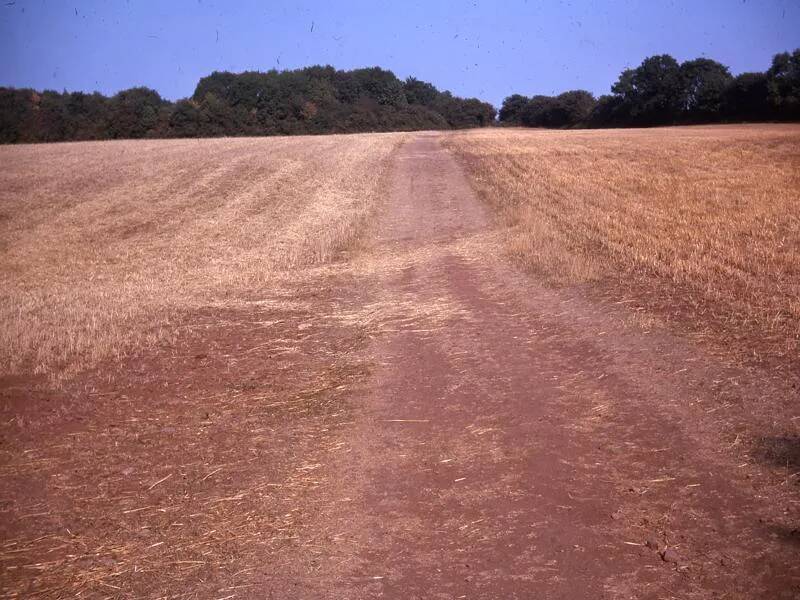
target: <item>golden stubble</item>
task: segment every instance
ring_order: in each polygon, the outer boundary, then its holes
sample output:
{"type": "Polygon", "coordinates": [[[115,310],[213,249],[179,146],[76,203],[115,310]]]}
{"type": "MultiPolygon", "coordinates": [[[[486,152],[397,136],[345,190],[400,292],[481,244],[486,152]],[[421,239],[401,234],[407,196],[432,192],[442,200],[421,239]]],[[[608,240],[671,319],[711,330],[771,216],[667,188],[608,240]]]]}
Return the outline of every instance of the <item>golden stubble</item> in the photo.
{"type": "Polygon", "coordinates": [[[473,131],[449,135],[443,143],[461,159],[481,197],[492,207],[510,254],[544,280],[555,285],[589,284],[611,290],[620,299],[643,305],[722,345],[734,342],[739,350],[785,358],[796,356],[800,334],[800,127],[793,125],[757,125],[665,128],[645,130],[556,131],[505,129],[473,131]]]}
{"type": "Polygon", "coordinates": [[[391,155],[407,134],[369,134],[345,136],[94,142],[0,147],[0,255],[0,373],[41,373],[53,379],[64,378],[104,360],[147,346],[175,333],[169,322],[177,315],[201,306],[245,301],[281,286],[282,279],[302,277],[303,269],[330,262],[355,248],[381,196],[391,155]]]}

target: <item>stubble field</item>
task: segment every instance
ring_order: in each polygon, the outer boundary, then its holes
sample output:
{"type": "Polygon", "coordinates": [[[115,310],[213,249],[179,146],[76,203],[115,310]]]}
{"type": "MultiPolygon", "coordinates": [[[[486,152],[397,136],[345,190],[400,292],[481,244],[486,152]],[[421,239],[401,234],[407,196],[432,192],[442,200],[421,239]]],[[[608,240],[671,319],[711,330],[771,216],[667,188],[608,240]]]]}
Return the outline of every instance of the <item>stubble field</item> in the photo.
{"type": "Polygon", "coordinates": [[[178,314],[211,305],[230,305],[269,287],[279,274],[330,260],[356,243],[380,195],[380,180],[393,149],[404,139],[402,133],[298,138],[99,142],[0,147],[0,254],[0,371],[12,374],[34,374],[60,380],[107,359],[152,346],[171,333],[164,325],[178,314]]]}
{"type": "Polygon", "coordinates": [[[748,125],[627,130],[568,131],[488,130],[449,136],[444,144],[460,157],[481,196],[492,208],[503,231],[508,253],[536,275],[556,285],[585,285],[588,291],[600,292],[641,312],[646,326],[653,315],[738,359],[796,369],[800,338],[800,128],[794,125],[748,125]]]}
{"type": "Polygon", "coordinates": [[[148,597],[223,597],[251,589],[249,578],[262,569],[287,576],[314,558],[306,548],[288,551],[318,506],[313,491],[327,482],[317,462],[337,449],[335,435],[347,412],[345,393],[364,379],[364,367],[350,355],[360,342],[360,331],[327,317],[345,314],[316,272],[356,251],[378,205],[391,158],[405,133],[324,137],[110,142],[0,147],[0,365],[0,595],[7,597],[138,594],[148,597]]]}
{"type": "MultiPolygon", "coordinates": [[[[284,139],[126,142],[0,147],[5,168],[0,176],[0,290],[0,365],[5,373],[45,375],[54,380],[77,373],[105,358],[152,345],[169,332],[160,326],[177,312],[232,300],[299,266],[325,262],[356,242],[380,194],[380,174],[403,135],[375,135],[284,139]]],[[[800,148],[796,126],[735,126],[642,130],[566,132],[510,130],[472,131],[448,136],[444,144],[460,157],[480,195],[494,211],[508,252],[538,276],[555,285],[586,284],[636,306],[645,316],[651,314],[719,347],[738,349],[738,358],[783,362],[797,354],[800,332],[800,148]]]]}
{"type": "MultiPolygon", "coordinates": [[[[0,591],[5,597],[64,596],[211,597],[345,597],[414,579],[430,566],[419,586],[439,585],[442,569],[471,591],[459,554],[441,549],[458,538],[440,535],[471,497],[483,540],[533,549],[531,538],[499,524],[541,518],[552,525],[553,537],[536,541],[541,558],[574,556],[552,576],[587,590],[591,580],[640,597],[708,597],[710,589],[745,599],[752,576],[765,588],[796,590],[796,493],[800,463],[795,381],[800,317],[800,126],[761,125],[617,131],[485,130],[435,134],[374,134],[318,137],[109,142],[0,147],[0,501],[0,591]],[[583,514],[562,512],[573,488],[597,496],[583,514]],[[682,563],[669,564],[654,551],[653,538],[678,550],[682,563]],[[599,535],[592,569],[577,544],[599,535]],[[418,567],[398,567],[392,539],[418,567]],[[472,451],[462,462],[446,452],[453,443],[472,451]],[[504,493],[526,504],[521,512],[507,512],[504,493]],[[425,542],[445,560],[425,561],[425,542]],[[405,535],[410,522],[418,523],[419,540],[405,535]],[[386,564],[372,552],[384,544],[386,564]],[[569,464],[587,467],[579,478],[569,464]]],[[[508,578],[506,563],[485,571],[485,585],[536,585],[508,578]]],[[[474,545],[475,561],[506,560],[474,545]]]]}

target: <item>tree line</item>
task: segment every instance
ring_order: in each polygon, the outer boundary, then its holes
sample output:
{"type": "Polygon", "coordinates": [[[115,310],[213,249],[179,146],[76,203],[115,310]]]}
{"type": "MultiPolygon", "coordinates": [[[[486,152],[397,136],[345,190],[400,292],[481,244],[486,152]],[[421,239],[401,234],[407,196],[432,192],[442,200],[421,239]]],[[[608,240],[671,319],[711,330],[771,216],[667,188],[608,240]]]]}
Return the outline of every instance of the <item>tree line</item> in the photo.
{"type": "MultiPolygon", "coordinates": [[[[342,71],[329,66],[314,66],[296,70],[240,73],[216,72],[200,80],[192,97],[171,102],[162,98],[155,90],[138,86],[107,97],[98,93],[43,91],[0,87],[0,143],[137,138],[312,134],[483,127],[495,123],[496,110],[491,105],[474,98],[461,98],[412,77],[402,81],[391,72],[377,67],[342,71]]],[[[624,70],[608,95],[597,98],[585,90],[571,90],[556,96],[538,95],[531,97],[516,94],[506,98],[499,112],[500,124],[536,127],[614,127],[747,121],[800,121],[800,49],[775,55],[768,71],[732,75],[725,65],[704,57],[679,63],[669,55],[648,56],[637,68],[624,70]]]]}
{"type": "Polygon", "coordinates": [[[791,53],[787,52],[774,55],[770,68],[765,72],[749,72],[734,76],[725,65],[705,57],[680,63],[668,54],[648,57],[636,68],[624,70],[611,88],[611,94],[596,98],[586,90],[571,90],[556,96],[538,95],[531,97],[516,94],[506,98],[499,112],[501,124],[536,127],[617,127],[752,121],[800,121],[800,48],[791,53]]]}
{"type": "Polygon", "coordinates": [[[141,86],[124,90],[111,97],[96,93],[44,91],[0,87],[0,143],[44,142],[109,139],[312,134],[435,129],[455,129],[486,126],[495,122],[496,110],[492,105],[473,98],[460,98],[413,77],[401,82],[392,72],[377,67],[342,71],[329,66],[314,66],[296,70],[239,73],[215,72],[201,79],[191,97],[173,102],[164,99],[154,90],[141,86]]]}

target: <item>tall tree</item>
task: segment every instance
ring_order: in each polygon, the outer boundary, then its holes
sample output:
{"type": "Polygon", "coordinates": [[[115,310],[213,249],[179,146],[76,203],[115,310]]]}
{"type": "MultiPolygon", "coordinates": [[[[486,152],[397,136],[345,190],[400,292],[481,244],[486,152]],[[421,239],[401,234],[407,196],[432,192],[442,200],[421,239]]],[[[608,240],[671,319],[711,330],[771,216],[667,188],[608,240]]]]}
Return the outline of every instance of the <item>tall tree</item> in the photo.
{"type": "Polygon", "coordinates": [[[768,87],[768,79],[766,73],[754,72],[748,72],[735,76],[724,92],[723,103],[723,113],[726,118],[738,120],[762,120],[769,117],[769,107],[767,103],[768,87]]]}
{"type": "Polygon", "coordinates": [[[524,110],[530,100],[528,97],[518,94],[514,94],[505,98],[499,112],[499,121],[506,124],[512,124],[517,125],[521,123],[524,110]]]}
{"type": "Polygon", "coordinates": [[[587,121],[596,104],[596,100],[590,92],[583,90],[572,90],[563,93],[555,98],[555,105],[551,111],[548,119],[550,126],[562,127],[571,126],[575,126],[583,124],[587,121]]]}
{"type": "Polygon", "coordinates": [[[156,91],[145,87],[135,87],[120,92],[111,98],[109,105],[109,138],[143,138],[156,132],[161,114],[161,109],[168,104],[160,96],[156,91]]]}
{"type": "Polygon", "coordinates": [[[638,68],[625,70],[612,88],[612,92],[620,96],[627,105],[630,116],[634,123],[649,125],[673,123],[683,108],[683,82],[680,67],[674,58],[666,54],[646,58],[638,68]]]}
{"type": "Polygon", "coordinates": [[[534,127],[552,127],[559,126],[554,117],[557,107],[557,100],[551,96],[537,95],[531,98],[524,109],[521,116],[521,121],[524,125],[534,127]]]}
{"type": "Polygon", "coordinates": [[[774,110],[778,118],[787,119],[800,118],[800,48],[791,53],[786,52],[775,55],[770,68],[767,72],[768,84],[768,102],[774,110]]]}
{"type": "Polygon", "coordinates": [[[690,120],[705,122],[719,120],[722,116],[722,109],[725,91],[733,79],[728,68],[720,63],[706,58],[700,58],[685,62],[679,67],[683,81],[683,108],[686,115],[690,120]]]}
{"type": "Polygon", "coordinates": [[[621,96],[617,95],[602,95],[598,99],[592,112],[587,120],[587,124],[592,127],[618,127],[630,124],[629,107],[621,96]]]}
{"type": "Polygon", "coordinates": [[[20,143],[36,141],[38,132],[37,119],[40,99],[40,95],[29,89],[20,89],[0,88],[0,143],[20,143]]]}
{"type": "Polygon", "coordinates": [[[412,77],[408,77],[404,83],[404,88],[406,99],[408,104],[416,104],[426,106],[433,106],[441,93],[435,86],[427,82],[421,81],[412,77]]]}

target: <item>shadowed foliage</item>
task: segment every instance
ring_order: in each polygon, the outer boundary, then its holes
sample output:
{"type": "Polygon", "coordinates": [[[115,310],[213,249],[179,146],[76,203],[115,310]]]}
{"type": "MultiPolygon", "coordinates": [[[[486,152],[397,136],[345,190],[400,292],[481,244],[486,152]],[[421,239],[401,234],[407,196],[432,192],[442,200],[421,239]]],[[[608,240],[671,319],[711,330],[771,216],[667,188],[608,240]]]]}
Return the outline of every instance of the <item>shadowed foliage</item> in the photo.
{"type": "Polygon", "coordinates": [[[506,98],[499,112],[499,119],[502,124],[521,126],[562,128],[579,127],[620,127],[746,121],[794,121],[800,119],[800,48],[791,53],[780,53],[773,58],[772,65],[765,73],[742,73],[734,78],[725,65],[707,58],[699,58],[679,63],[669,54],[647,57],[638,67],[624,70],[611,88],[612,94],[595,99],[589,92],[578,90],[565,92],[557,96],[536,95],[532,97],[514,94],[506,98]]]}
{"type": "Polygon", "coordinates": [[[439,90],[431,84],[412,78],[402,82],[392,72],[378,67],[341,71],[329,66],[314,66],[298,70],[236,73],[216,72],[201,79],[191,97],[173,103],[162,99],[156,91],[143,87],[130,88],[108,98],[98,93],[92,94],[0,88],[0,143],[98,139],[280,135],[465,128],[485,126],[494,123],[495,110],[491,105],[476,99],[464,99],[439,90]]]}

